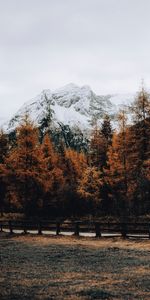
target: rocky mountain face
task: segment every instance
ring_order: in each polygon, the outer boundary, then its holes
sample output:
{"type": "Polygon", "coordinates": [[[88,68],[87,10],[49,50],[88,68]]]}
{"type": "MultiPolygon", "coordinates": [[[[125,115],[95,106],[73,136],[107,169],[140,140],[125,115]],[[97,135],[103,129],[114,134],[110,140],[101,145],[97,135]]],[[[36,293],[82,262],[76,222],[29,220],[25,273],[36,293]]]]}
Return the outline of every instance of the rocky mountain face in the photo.
{"type": "MultiPolygon", "coordinates": [[[[102,120],[105,114],[109,114],[110,118],[114,120],[116,113],[118,109],[116,104],[121,96],[117,95],[107,95],[101,96],[97,95],[93,92],[89,86],[84,86],[80,87],[76,85],[71,83],[62,88],[58,89],[53,92],[49,90],[43,90],[38,96],[31,100],[25,103],[11,119],[11,120],[4,125],[4,129],[9,133],[13,131],[17,126],[20,122],[25,114],[29,114],[30,118],[34,121],[34,123],[40,127],[44,130],[44,121],[47,115],[47,111],[49,111],[51,115],[51,129],[54,134],[55,131],[55,138],[59,139],[62,135],[67,145],[67,138],[70,144],[70,138],[72,141],[74,148],[77,143],[77,139],[80,144],[86,144],[86,140],[89,132],[95,122],[101,123],[102,120]]],[[[131,98],[129,94],[127,98],[131,98]]]]}

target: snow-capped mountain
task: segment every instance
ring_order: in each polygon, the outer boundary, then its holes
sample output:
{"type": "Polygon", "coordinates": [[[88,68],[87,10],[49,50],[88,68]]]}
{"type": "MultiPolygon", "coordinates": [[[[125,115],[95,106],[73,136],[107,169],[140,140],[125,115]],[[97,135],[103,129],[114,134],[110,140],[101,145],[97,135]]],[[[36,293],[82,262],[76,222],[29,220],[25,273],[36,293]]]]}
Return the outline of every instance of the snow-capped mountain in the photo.
{"type": "MultiPolygon", "coordinates": [[[[113,119],[118,109],[116,104],[114,104],[118,102],[118,97],[122,97],[119,95],[107,95],[101,96],[97,95],[93,92],[89,86],[84,86],[80,87],[76,85],[71,83],[62,88],[58,89],[53,92],[50,90],[43,90],[38,96],[31,100],[25,103],[11,119],[11,120],[4,125],[4,129],[10,132],[18,125],[24,115],[28,113],[33,121],[38,125],[46,115],[46,109],[49,104],[52,114],[52,123],[54,127],[58,127],[62,124],[64,125],[68,125],[71,127],[78,127],[82,130],[90,129],[95,120],[101,121],[103,116],[107,113],[111,116],[112,120],[113,119]]],[[[132,96],[128,95],[128,100],[132,98],[132,96]]],[[[123,98],[121,102],[126,101],[127,99],[123,98]]]]}

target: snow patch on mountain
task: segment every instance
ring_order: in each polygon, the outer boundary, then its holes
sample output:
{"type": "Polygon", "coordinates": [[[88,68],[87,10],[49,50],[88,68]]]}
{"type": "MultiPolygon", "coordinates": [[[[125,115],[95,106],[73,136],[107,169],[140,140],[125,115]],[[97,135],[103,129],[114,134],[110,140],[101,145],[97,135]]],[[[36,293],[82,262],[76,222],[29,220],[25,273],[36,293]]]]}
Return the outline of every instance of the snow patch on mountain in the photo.
{"type": "Polygon", "coordinates": [[[25,114],[29,114],[32,120],[38,125],[44,117],[46,113],[46,109],[48,102],[52,111],[52,124],[56,127],[60,125],[60,123],[64,125],[68,125],[71,127],[79,126],[81,130],[85,130],[90,129],[94,121],[98,119],[99,123],[107,112],[113,120],[116,113],[118,109],[118,103],[127,103],[133,99],[133,95],[103,95],[99,96],[94,93],[89,86],[85,85],[85,86],[80,87],[72,83],[67,85],[52,92],[52,91],[48,89],[44,90],[37,96],[24,104],[19,110],[11,119],[11,120],[4,125],[4,129],[9,132],[15,129],[18,125],[22,119],[25,114]]]}

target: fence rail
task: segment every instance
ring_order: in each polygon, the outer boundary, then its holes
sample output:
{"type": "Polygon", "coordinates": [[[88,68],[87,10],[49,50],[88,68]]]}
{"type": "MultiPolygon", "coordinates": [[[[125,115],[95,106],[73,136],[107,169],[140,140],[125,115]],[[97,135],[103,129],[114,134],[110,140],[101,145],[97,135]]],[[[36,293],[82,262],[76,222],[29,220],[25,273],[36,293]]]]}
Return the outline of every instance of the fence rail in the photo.
{"type": "Polygon", "coordinates": [[[68,222],[56,221],[58,220],[48,221],[43,220],[41,221],[19,220],[5,220],[0,222],[0,231],[6,231],[12,234],[16,232],[21,233],[27,234],[28,233],[32,233],[32,231],[36,231],[36,233],[40,235],[46,232],[49,234],[53,233],[57,235],[64,234],[68,233],[73,235],[78,236],[86,234],[87,236],[93,234],[98,238],[103,236],[112,237],[113,235],[117,236],[121,236],[125,238],[132,236],[145,237],[150,239],[150,223],[126,223],[122,222],[118,223],[110,223],[79,221],[68,222]]]}

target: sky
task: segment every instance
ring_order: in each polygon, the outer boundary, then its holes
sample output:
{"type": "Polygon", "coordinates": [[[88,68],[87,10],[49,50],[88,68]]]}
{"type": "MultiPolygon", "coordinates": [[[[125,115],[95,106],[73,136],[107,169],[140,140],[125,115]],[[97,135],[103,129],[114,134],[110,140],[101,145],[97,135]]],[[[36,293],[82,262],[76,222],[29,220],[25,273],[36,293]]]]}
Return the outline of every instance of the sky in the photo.
{"type": "Polygon", "coordinates": [[[8,118],[20,108],[23,103],[34,97],[44,89],[49,89],[54,90],[67,84],[72,82],[80,86],[85,85],[89,85],[95,93],[100,94],[133,93],[138,90],[142,77],[148,89],[150,86],[150,19],[149,15],[150,9],[150,0],[0,0],[0,120],[8,118]]]}

